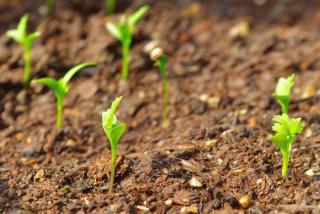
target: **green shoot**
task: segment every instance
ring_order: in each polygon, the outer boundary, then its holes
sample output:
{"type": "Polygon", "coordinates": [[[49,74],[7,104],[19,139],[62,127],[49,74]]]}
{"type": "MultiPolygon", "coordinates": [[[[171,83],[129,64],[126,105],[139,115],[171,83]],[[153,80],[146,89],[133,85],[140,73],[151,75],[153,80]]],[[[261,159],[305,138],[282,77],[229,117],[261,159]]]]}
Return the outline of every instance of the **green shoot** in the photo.
{"type": "Polygon", "coordinates": [[[31,49],[34,42],[41,34],[40,32],[36,32],[29,34],[26,33],[27,29],[28,15],[24,15],[20,20],[19,24],[18,24],[16,29],[12,29],[7,31],[6,35],[11,38],[16,42],[23,46],[24,56],[24,86],[26,87],[29,85],[31,69],[31,49]]]}
{"type": "Polygon", "coordinates": [[[80,70],[85,67],[95,66],[95,63],[87,62],[89,63],[83,63],[73,67],[61,78],[57,80],[49,77],[42,78],[31,81],[35,83],[40,83],[45,85],[47,86],[54,91],[55,96],[57,100],[57,113],[56,124],[57,128],[61,128],[62,126],[62,120],[63,104],[63,100],[64,98],[67,94],[69,90],[69,82],[74,75],[80,70]]]}
{"type": "Polygon", "coordinates": [[[115,176],[116,163],[117,155],[117,146],[121,137],[125,131],[127,126],[123,123],[119,123],[115,114],[116,110],[122,99],[122,97],[117,97],[112,103],[111,107],[106,110],[108,111],[102,112],[102,124],[104,131],[107,136],[111,146],[111,176],[109,184],[109,193],[113,193],[113,188],[115,176]]]}
{"type": "Polygon", "coordinates": [[[290,118],[287,114],[283,113],[282,115],[278,115],[274,116],[273,121],[275,122],[272,128],[276,135],[270,136],[270,138],[279,148],[281,150],[283,162],[282,167],[282,175],[284,178],[287,174],[290,155],[292,143],[294,142],[297,134],[302,132],[303,128],[301,121],[301,118],[290,118]]]}
{"type": "Polygon", "coordinates": [[[127,80],[128,76],[129,64],[129,54],[130,48],[132,41],[132,36],[134,32],[135,28],[135,26],[144,14],[148,11],[149,7],[147,6],[143,6],[132,14],[128,16],[123,16],[118,24],[116,24],[109,22],[106,25],[106,27],[109,31],[113,37],[114,37],[121,42],[122,46],[122,78],[123,80],[127,80]]]}
{"type": "Polygon", "coordinates": [[[116,0],[106,0],[105,2],[106,10],[108,15],[112,15],[114,13],[115,9],[116,0]]]}
{"type": "Polygon", "coordinates": [[[155,65],[159,68],[160,76],[162,81],[163,95],[163,101],[162,120],[162,126],[166,129],[169,125],[168,112],[169,114],[169,85],[167,71],[166,67],[167,63],[167,56],[163,53],[163,49],[158,47],[151,51],[151,58],[154,62],[155,60],[155,65]]]}
{"type": "Polygon", "coordinates": [[[45,0],[46,4],[46,5],[48,12],[51,12],[53,10],[54,6],[54,0],[45,0]]]}
{"type": "Polygon", "coordinates": [[[294,78],[295,78],[294,74],[293,74],[286,78],[281,77],[278,81],[276,86],[276,90],[275,91],[274,96],[281,107],[282,111],[282,113],[284,113],[288,114],[288,107],[290,102],[290,98],[291,90],[294,85],[294,78]]]}

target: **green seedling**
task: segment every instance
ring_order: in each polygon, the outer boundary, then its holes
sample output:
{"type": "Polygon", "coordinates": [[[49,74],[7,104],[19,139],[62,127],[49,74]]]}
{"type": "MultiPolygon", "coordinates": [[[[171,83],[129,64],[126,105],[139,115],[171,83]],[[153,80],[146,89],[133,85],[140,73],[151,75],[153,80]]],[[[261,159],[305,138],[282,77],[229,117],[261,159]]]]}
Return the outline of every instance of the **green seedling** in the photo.
{"type": "Polygon", "coordinates": [[[118,24],[116,24],[109,22],[106,25],[106,27],[109,31],[113,37],[114,37],[121,42],[122,46],[122,78],[123,80],[127,80],[128,76],[129,64],[129,54],[130,48],[132,41],[132,36],[134,32],[136,24],[147,11],[148,11],[149,7],[147,6],[143,6],[132,14],[128,16],[123,16],[118,24]]]}
{"type": "Polygon", "coordinates": [[[286,78],[281,77],[278,81],[277,83],[275,92],[273,96],[274,96],[281,107],[282,111],[282,113],[284,113],[288,114],[288,107],[290,102],[290,98],[291,90],[294,85],[294,78],[295,78],[294,74],[293,74],[286,78]]]}
{"type": "Polygon", "coordinates": [[[162,81],[163,95],[163,101],[162,120],[162,126],[166,129],[169,125],[168,112],[169,114],[169,84],[167,71],[166,67],[167,63],[167,56],[164,54],[162,49],[158,47],[151,52],[151,58],[154,62],[155,60],[155,65],[159,68],[160,76],[162,81]]]}
{"type": "Polygon", "coordinates": [[[283,162],[282,167],[282,175],[284,178],[287,174],[290,155],[292,144],[295,140],[297,134],[301,133],[303,129],[301,118],[290,118],[287,114],[283,113],[282,115],[278,115],[274,116],[273,120],[274,122],[272,129],[275,133],[275,135],[271,136],[270,137],[271,141],[275,143],[279,148],[281,150],[283,162]]]}
{"type": "Polygon", "coordinates": [[[57,80],[49,77],[42,78],[34,80],[32,82],[44,84],[54,91],[55,96],[57,100],[57,113],[56,124],[57,128],[61,128],[62,126],[62,120],[63,104],[63,100],[64,98],[67,94],[69,90],[69,83],[71,79],[77,72],[83,68],[88,67],[95,66],[95,63],[87,62],[89,63],[83,63],[73,67],[61,78],[57,80]]]}
{"type": "Polygon", "coordinates": [[[114,13],[115,9],[116,0],[106,0],[105,2],[106,10],[108,15],[112,15],[114,13]]]}
{"type": "Polygon", "coordinates": [[[113,193],[113,188],[115,176],[116,163],[117,155],[117,146],[121,137],[125,131],[127,126],[123,123],[119,123],[115,114],[116,110],[122,99],[122,97],[117,97],[112,103],[111,107],[106,110],[108,111],[102,112],[102,124],[104,131],[107,136],[111,146],[111,176],[109,184],[109,193],[113,193]]]}
{"type": "Polygon", "coordinates": [[[54,0],[45,0],[46,5],[48,12],[51,12],[53,10],[54,6],[54,0]]]}
{"type": "Polygon", "coordinates": [[[29,34],[26,33],[27,29],[28,15],[24,15],[20,20],[19,24],[18,24],[16,29],[7,30],[6,35],[11,38],[16,42],[23,46],[24,56],[24,85],[27,86],[29,85],[31,70],[31,49],[34,42],[41,34],[40,32],[36,32],[29,34]]]}

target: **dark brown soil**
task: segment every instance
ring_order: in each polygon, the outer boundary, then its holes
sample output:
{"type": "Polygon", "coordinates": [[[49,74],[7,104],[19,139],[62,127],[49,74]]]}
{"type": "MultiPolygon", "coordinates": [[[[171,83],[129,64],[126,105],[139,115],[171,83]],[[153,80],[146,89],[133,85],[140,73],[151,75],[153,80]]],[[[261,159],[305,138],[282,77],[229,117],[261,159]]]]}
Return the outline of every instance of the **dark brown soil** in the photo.
{"type": "Polygon", "coordinates": [[[174,213],[268,213],[320,213],[320,95],[319,91],[320,73],[320,10],[320,1],[294,1],[284,5],[269,3],[263,7],[258,7],[245,1],[233,1],[225,6],[215,1],[150,1],[151,9],[138,26],[132,50],[128,88],[123,91],[119,86],[121,62],[120,44],[113,39],[104,27],[106,21],[117,20],[122,13],[133,10],[146,1],[122,2],[115,17],[106,17],[100,1],[57,1],[57,9],[49,16],[39,16],[40,1],[31,5],[26,1],[0,1],[0,163],[0,213],[77,213],[174,213]],[[87,61],[97,61],[97,68],[84,70],[73,79],[69,93],[65,100],[63,130],[55,129],[55,100],[51,91],[40,85],[33,85],[26,90],[22,86],[23,63],[19,46],[4,35],[5,31],[15,26],[22,14],[28,11],[31,17],[30,28],[40,30],[43,34],[33,47],[33,78],[45,76],[61,77],[67,69],[76,64],[87,61]],[[281,111],[272,95],[277,78],[291,73],[296,73],[296,83],[290,108],[291,116],[302,117],[305,125],[304,131],[293,145],[289,174],[287,178],[281,178],[281,153],[267,137],[271,130],[273,116],[281,111]],[[109,106],[115,96],[125,96],[118,113],[119,119],[127,123],[128,130],[120,142],[115,194],[108,194],[110,152],[108,143],[101,126],[101,112],[109,106]],[[153,39],[159,39],[164,42],[169,59],[168,65],[170,78],[170,129],[161,129],[161,84],[157,70],[142,50],[153,39]],[[229,30],[242,21],[247,21],[250,25],[249,36],[242,38],[230,38],[229,30]],[[196,178],[198,187],[190,185],[196,178]],[[210,98],[210,105],[203,100],[210,98]],[[251,202],[246,206],[242,201],[251,202]]]}

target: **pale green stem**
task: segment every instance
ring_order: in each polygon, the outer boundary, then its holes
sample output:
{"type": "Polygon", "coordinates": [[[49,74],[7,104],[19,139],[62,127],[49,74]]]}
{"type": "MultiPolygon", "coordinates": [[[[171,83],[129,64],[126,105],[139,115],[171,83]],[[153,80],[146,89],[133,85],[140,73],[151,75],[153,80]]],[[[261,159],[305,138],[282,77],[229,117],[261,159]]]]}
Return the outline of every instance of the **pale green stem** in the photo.
{"type": "Polygon", "coordinates": [[[168,79],[166,73],[166,71],[163,71],[162,79],[163,93],[163,111],[162,118],[163,124],[168,124],[168,118],[169,108],[168,110],[169,102],[169,86],[168,79]]]}
{"type": "Polygon", "coordinates": [[[61,128],[62,126],[62,120],[63,104],[63,98],[60,96],[56,96],[57,100],[57,111],[56,126],[57,128],[61,128]]]}
{"type": "Polygon", "coordinates": [[[282,155],[283,160],[282,169],[282,177],[286,177],[287,175],[289,160],[289,153],[285,152],[283,152],[282,155]]]}
{"type": "Polygon", "coordinates": [[[115,145],[115,144],[111,142],[111,175],[109,185],[109,193],[112,193],[113,191],[114,182],[115,178],[116,163],[117,155],[117,145],[115,145]]]}
{"type": "Polygon", "coordinates": [[[123,80],[127,80],[128,78],[129,62],[129,55],[130,43],[124,42],[122,45],[122,58],[123,56],[122,63],[122,78],[123,80]]]}
{"type": "Polygon", "coordinates": [[[29,86],[30,77],[31,69],[31,47],[27,46],[24,46],[24,86],[27,87],[29,86]]]}

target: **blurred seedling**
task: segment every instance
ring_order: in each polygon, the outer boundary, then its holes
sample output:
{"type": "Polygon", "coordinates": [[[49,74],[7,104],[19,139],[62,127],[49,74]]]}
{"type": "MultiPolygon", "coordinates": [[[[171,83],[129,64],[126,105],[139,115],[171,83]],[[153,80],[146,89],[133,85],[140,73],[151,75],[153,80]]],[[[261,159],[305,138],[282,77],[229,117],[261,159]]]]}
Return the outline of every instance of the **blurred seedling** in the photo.
{"type": "Polygon", "coordinates": [[[294,78],[295,78],[294,74],[293,74],[286,78],[281,77],[278,81],[276,87],[275,92],[273,96],[274,96],[281,107],[282,113],[284,113],[288,114],[288,109],[289,107],[291,90],[294,85],[294,78]]]}
{"type": "Polygon", "coordinates": [[[115,176],[116,163],[117,155],[117,146],[119,142],[120,139],[124,133],[126,129],[126,125],[123,123],[119,123],[115,114],[118,107],[122,99],[122,97],[117,97],[112,103],[111,107],[106,110],[108,111],[102,112],[102,126],[111,146],[111,175],[109,183],[109,193],[113,193],[113,188],[115,176]]]}
{"type": "Polygon", "coordinates": [[[295,141],[296,135],[302,132],[303,128],[301,121],[301,118],[291,118],[285,113],[281,114],[283,115],[278,115],[274,116],[273,120],[274,122],[272,129],[275,133],[275,135],[271,136],[270,137],[271,141],[276,144],[279,148],[282,154],[282,161],[283,159],[282,168],[282,175],[283,177],[287,176],[288,167],[289,163],[290,156],[292,144],[295,141]]]}
{"type": "Polygon", "coordinates": [[[106,0],[105,3],[106,10],[108,15],[110,15],[114,14],[115,8],[116,0],[106,0]]]}
{"type": "Polygon", "coordinates": [[[95,66],[95,63],[87,62],[88,63],[83,63],[75,66],[68,71],[66,73],[63,77],[57,80],[49,77],[42,78],[33,80],[32,82],[36,83],[40,83],[45,85],[52,89],[54,93],[57,100],[57,112],[56,125],[57,129],[62,127],[62,122],[63,102],[64,98],[67,94],[69,90],[69,83],[71,79],[76,73],[82,69],[82,68],[95,66]]]}
{"type": "Polygon", "coordinates": [[[151,51],[150,55],[151,59],[155,62],[155,64],[159,69],[160,75],[162,82],[163,97],[162,112],[162,126],[166,129],[169,125],[168,112],[169,114],[169,84],[167,70],[166,65],[167,67],[167,57],[162,48],[158,47],[156,47],[151,51]]]}
{"type": "Polygon", "coordinates": [[[54,0],[45,0],[46,5],[48,13],[49,12],[51,12],[54,8],[54,0]]]}
{"type": "Polygon", "coordinates": [[[128,16],[122,16],[119,23],[117,24],[116,24],[109,22],[106,25],[106,27],[109,31],[113,37],[114,37],[121,42],[122,46],[122,77],[121,75],[122,80],[127,80],[128,78],[129,66],[129,54],[130,48],[132,41],[132,36],[135,30],[135,27],[137,23],[148,10],[150,8],[147,6],[143,6],[132,14],[128,16]]]}
{"type": "Polygon", "coordinates": [[[24,85],[26,88],[29,84],[31,72],[31,49],[34,42],[41,34],[40,32],[36,32],[28,34],[27,33],[27,29],[28,15],[24,15],[20,20],[18,24],[16,29],[7,30],[6,35],[11,38],[16,42],[20,44],[23,48],[24,64],[24,85]]]}

